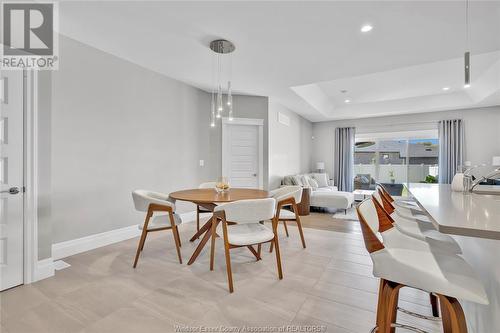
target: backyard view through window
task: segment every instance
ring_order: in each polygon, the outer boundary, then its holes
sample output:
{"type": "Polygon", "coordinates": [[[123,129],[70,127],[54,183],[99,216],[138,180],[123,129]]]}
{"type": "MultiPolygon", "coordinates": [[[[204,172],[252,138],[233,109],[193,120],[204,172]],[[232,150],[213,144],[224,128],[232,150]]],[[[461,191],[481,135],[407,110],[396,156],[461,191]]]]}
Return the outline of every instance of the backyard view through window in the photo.
{"type": "Polygon", "coordinates": [[[422,182],[433,183],[437,182],[438,174],[438,139],[433,138],[431,139],[375,139],[377,140],[357,139],[356,141],[354,157],[354,185],[355,189],[375,189],[375,184],[378,183],[386,184],[388,188],[391,188],[395,195],[399,195],[403,187],[402,183],[413,182],[422,182]]]}

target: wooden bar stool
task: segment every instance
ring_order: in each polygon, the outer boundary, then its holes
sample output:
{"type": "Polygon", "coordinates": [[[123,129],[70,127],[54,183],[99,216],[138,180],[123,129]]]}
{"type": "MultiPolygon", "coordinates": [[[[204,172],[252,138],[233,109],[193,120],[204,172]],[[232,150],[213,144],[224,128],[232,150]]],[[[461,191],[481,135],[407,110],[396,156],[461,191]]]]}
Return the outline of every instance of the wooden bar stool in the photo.
{"type": "MultiPolygon", "coordinates": [[[[463,311],[457,298],[481,304],[489,304],[485,290],[477,278],[473,270],[464,259],[457,255],[440,252],[433,252],[420,247],[412,249],[410,245],[404,247],[393,247],[383,236],[384,230],[388,225],[388,221],[384,221],[384,211],[378,210],[372,198],[362,202],[357,209],[365,245],[373,263],[373,276],[380,278],[379,294],[377,310],[376,327],[372,332],[394,333],[396,328],[405,328],[417,332],[423,332],[417,328],[396,323],[397,311],[401,310],[398,306],[399,290],[404,287],[410,287],[422,290],[438,296],[442,315],[443,329],[445,333],[467,333],[467,326],[463,311]],[[382,242],[376,234],[382,234],[382,242]]],[[[426,316],[416,315],[422,318],[426,316]]]]}
{"type": "Polygon", "coordinates": [[[164,230],[172,230],[175,244],[179,261],[182,264],[181,252],[180,251],[181,243],[177,225],[181,224],[181,219],[179,215],[175,214],[175,207],[174,203],[170,201],[169,196],[165,194],[146,190],[136,190],[132,192],[135,209],[142,212],[147,212],[144,224],[139,226],[139,228],[142,232],[138,246],[133,266],[133,268],[136,268],[139,257],[143,249],[148,233],[164,230]],[[162,215],[152,216],[156,213],[160,213],[162,215]]]}
{"type": "Polygon", "coordinates": [[[378,187],[373,196],[376,206],[386,212],[389,217],[388,217],[398,230],[408,236],[424,241],[438,249],[440,249],[446,252],[457,254],[461,254],[462,250],[457,242],[453,238],[448,235],[441,233],[435,229],[431,222],[425,222],[421,220],[404,218],[397,214],[394,207],[387,199],[384,195],[380,187],[378,187]]]}

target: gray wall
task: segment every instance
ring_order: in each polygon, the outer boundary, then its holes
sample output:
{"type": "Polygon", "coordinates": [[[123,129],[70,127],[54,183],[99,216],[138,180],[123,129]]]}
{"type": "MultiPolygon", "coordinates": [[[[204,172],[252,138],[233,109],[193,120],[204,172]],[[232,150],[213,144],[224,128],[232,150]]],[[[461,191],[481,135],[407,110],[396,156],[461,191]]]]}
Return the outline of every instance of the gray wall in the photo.
{"type": "Polygon", "coordinates": [[[355,126],[357,133],[385,132],[411,130],[437,129],[437,120],[461,118],[465,121],[465,158],[475,164],[491,164],[491,156],[500,155],[500,105],[496,107],[469,109],[437,112],[385,117],[369,118],[313,123],[313,147],[312,162],[324,161],[326,170],[329,174],[333,175],[334,130],[336,127],[355,126]]]}
{"type": "Polygon", "coordinates": [[[277,102],[270,99],[269,104],[269,183],[270,190],[280,186],[283,176],[301,173],[308,173],[311,169],[312,123],[293,112],[277,102]],[[278,121],[278,114],[281,113],[290,118],[290,125],[286,126],[278,121]]]}
{"type": "MultiPolygon", "coordinates": [[[[47,111],[38,115],[43,129],[40,133],[41,169],[44,194],[40,196],[39,247],[39,259],[50,257],[50,244],[78,238],[140,223],[144,215],[134,212],[131,197],[131,190],[142,188],[166,192],[198,186],[199,182],[216,179],[221,171],[221,127],[209,128],[209,94],[203,91],[136,65],[61,35],[60,40],[60,68],[53,73],[52,85],[46,81],[41,82],[46,95],[52,97],[51,103],[45,102],[47,111]],[[199,159],[205,159],[205,167],[199,167],[199,159]]],[[[235,96],[234,101],[235,117],[260,118],[265,120],[265,180],[268,176],[267,97],[235,96]]],[[[178,208],[180,212],[192,210],[192,205],[179,203],[178,208]]]]}

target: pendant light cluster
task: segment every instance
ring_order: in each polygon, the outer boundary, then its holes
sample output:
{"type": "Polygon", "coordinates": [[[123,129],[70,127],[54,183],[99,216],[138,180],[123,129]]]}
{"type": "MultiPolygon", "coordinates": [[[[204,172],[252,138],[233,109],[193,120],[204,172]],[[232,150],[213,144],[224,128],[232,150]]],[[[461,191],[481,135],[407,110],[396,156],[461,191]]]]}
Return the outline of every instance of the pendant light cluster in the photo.
{"type": "Polygon", "coordinates": [[[469,88],[471,84],[470,83],[470,44],[469,46],[470,32],[469,18],[470,12],[469,14],[470,5],[469,0],[466,0],[465,7],[465,42],[464,65],[464,71],[465,77],[464,88],[469,88]]]}
{"type": "Polygon", "coordinates": [[[215,127],[217,118],[221,118],[227,108],[227,114],[230,121],[233,120],[233,103],[231,81],[231,73],[232,75],[231,66],[231,54],[235,49],[234,44],[229,41],[221,39],[210,42],[210,49],[214,52],[215,60],[214,58],[213,83],[211,97],[211,109],[210,126],[215,127]],[[223,96],[223,86],[227,82],[226,94],[227,96],[225,102],[223,96]],[[225,72],[225,70],[223,62],[227,58],[229,63],[225,72]]]}

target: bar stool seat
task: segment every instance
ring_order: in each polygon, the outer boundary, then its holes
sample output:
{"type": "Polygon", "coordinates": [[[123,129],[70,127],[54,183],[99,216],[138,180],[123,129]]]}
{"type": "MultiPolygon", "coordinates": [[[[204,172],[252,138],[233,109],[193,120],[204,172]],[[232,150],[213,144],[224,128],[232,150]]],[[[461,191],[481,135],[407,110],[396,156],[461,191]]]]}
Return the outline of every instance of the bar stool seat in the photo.
{"type": "Polygon", "coordinates": [[[424,225],[427,223],[421,223],[403,219],[403,218],[396,217],[394,220],[395,222],[395,227],[404,234],[418,239],[426,242],[437,249],[440,249],[444,251],[457,254],[461,254],[462,250],[458,244],[453,238],[434,229],[432,225],[424,225]]]}
{"type": "MultiPolygon", "coordinates": [[[[382,210],[387,214],[391,224],[392,224],[403,234],[409,237],[414,238],[427,243],[430,248],[434,251],[438,251],[456,254],[461,254],[462,250],[456,241],[450,236],[443,234],[436,230],[431,222],[424,222],[417,220],[412,220],[403,218],[393,211],[392,214],[388,211],[392,207],[379,192],[376,191],[373,195],[374,203],[378,208],[382,210]]],[[[403,240],[401,244],[406,243],[403,240]]],[[[407,246],[402,245],[404,249],[407,246]]],[[[400,245],[396,245],[394,246],[399,247],[400,245]]]]}
{"type": "Polygon", "coordinates": [[[406,249],[387,247],[370,254],[373,261],[373,272],[374,276],[423,290],[461,299],[481,304],[489,304],[487,295],[482,285],[478,280],[476,275],[473,270],[467,262],[459,256],[406,249]]]}

